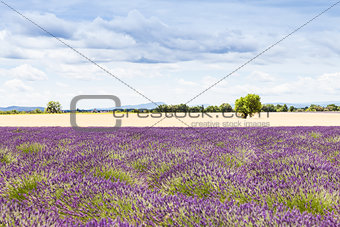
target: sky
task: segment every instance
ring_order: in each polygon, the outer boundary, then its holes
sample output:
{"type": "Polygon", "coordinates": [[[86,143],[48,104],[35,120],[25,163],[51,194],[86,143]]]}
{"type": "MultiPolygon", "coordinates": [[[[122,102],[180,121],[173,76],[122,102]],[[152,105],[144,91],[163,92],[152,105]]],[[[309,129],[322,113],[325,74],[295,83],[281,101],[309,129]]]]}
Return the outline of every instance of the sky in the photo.
{"type": "MultiPolygon", "coordinates": [[[[1,0],[74,49],[72,50],[31,23],[24,19],[0,2],[0,106],[45,106],[49,100],[59,101],[64,109],[69,109],[71,100],[78,95],[116,95],[121,101],[122,105],[132,105],[152,102],[164,102],[168,104],[186,103],[191,100],[187,105],[233,103],[237,98],[252,93],[260,95],[262,103],[298,103],[332,101],[340,102],[340,4],[335,7],[261,56],[200,95],[199,94],[261,52],[336,2],[332,0],[209,0],[153,0],[107,1],[53,0],[49,1],[35,0],[20,1],[1,0]],[[110,75],[75,52],[75,49],[113,75],[110,75]]],[[[113,102],[100,100],[82,100],[79,104],[80,108],[113,106],[113,102]]]]}

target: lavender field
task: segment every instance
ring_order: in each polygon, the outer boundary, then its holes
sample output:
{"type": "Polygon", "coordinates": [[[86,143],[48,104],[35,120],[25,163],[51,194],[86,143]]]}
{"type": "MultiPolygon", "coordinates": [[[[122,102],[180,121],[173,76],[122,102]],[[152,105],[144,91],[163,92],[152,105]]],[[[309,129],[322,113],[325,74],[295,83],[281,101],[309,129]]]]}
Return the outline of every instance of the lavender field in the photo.
{"type": "Polygon", "coordinates": [[[123,128],[114,132],[77,132],[70,128],[0,128],[0,226],[71,226],[113,226],[208,226],[340,226],[340,127],[280,127],[273,128],[123,128]]]}

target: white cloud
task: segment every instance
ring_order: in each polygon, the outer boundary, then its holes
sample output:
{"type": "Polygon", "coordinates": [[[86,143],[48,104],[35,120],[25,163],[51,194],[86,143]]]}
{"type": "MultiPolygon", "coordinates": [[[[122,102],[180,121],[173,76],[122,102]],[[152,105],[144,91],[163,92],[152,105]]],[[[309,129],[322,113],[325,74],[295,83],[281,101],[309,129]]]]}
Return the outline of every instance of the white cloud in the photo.
{"type": "Polygon", "coordinates": [[[103,49],[121,49],[135,46],[136,42],[132,37],[126,34],[119,33],[98,27],[86,25],[81,29],[74,34],[74,38],[78,40],[82,43],[82,47],[86,48],[103,49]]]}
{"type": "Polygon", "coordinates": [[[327,91],[331,94],[339,94],[340,90],[339,83],[340,85],[340,72],[336,72],[338,73],[328,73],[324,74],[317,78],[316,85],[315,83],[317,89],[319,88],[323,89],[327,91]]]}
{"type": "Polygon", "coordinates": [[[47,75],[42,71],[28,64],[24,64],[14,68],[8,69],[0,69],[0,75],[2,76],[13,77],[25,80],[32,81],[45,80],[47,79],[47,75]]]}
{"type": "Polygon", "coordinates": [[[157,18],[153,17],[147,18],[143,15],[137,10],[131,10],[126,17],[117,17],[110,21],[101,20],[97,20],[98,24],[101,24],[107,27],[107,28],[117,30],[122,32],[126,32],[139,39],[140,40],[151,41],[155,38],[161,38],[168,33],[168,26],[157,18]]]}
{"type": "Polygon", "coordinates": [[[14,92],[12,91],[19,92],[26,92],[33,91],[33,88],[29,86],[28,86],[21,80],[17,79],[13,79],[5,82],[4,85],[5,90],[8,89],[10,89],[10,92],[14,92]]]}
{"type": "Polygon", "coordinates": [[[62,88],[67,88],[70,86],[68,84],[60,82],[56,82],[56,85],[62,88]]]}
{"type": "Polygon", "coordinates": [[[183,78],[182,78],[178,80],[178,82],[180,85],[191,86],[197,86],[198,84],[196,82],[184,80],[183,78]]]}
{"type": "Polygon", "coordinates": [[[54,71],[57,75],[62,77],[78,79],[83,80],[97,80],[101,78],[104,74],[106,77],[106,73],[105,73],[100,69],[94,65],[90,64],[79,64],[75,65],[67,64],[58,64],[57,68],[54,64],[50,64],[50,69],[54,71]]]}
{"type": "Polygon", "coordinates": [[[262,82],[271,82],[275,81],[275,78],[271,75],[267,73],[260,71],[255,71],[251,73],[248,77],[248,79],[255,81],[262,82]]]}
{"type": "Polygon", "coordinates": [[[281,96],[292,95],[297,97],[300,96],[311,97],[326,96],[324,95],[333,96],[339,94],[340,90],[339,86],[340,82],[340,73],[330,73],[324,74],[316,77],[311,77],[307,76],[303,77],[299,77],[294,80],[288,82],[280,83],[276,83],[271,85],[257,84],[245,84],[244,86],[240,86],[246,91],[253,91],[253,92],[268,96],[281,96]]]}
{"type": "Polygon", "coordinates": [[[182,101],[186,102],[191,99],[196,95],[207,89],[208,93],[212,92],[213,94],[214,92],[221,93],[227,93],[225,92],[230,90],[225,88],[225,86],[229,84],[229,82],[225,80],[223,80],[218,83],[217,82],[221,79],[216,77],[210,76],[204,76],[199,80],[187,80],[183,78],[178,79],[177,82],[178,85],[175,88],[175,90],[176,94],[180,95],[182,99],[187,99],[182,101]],[[215,85],[212,87],[210,86],[215,85]]]}

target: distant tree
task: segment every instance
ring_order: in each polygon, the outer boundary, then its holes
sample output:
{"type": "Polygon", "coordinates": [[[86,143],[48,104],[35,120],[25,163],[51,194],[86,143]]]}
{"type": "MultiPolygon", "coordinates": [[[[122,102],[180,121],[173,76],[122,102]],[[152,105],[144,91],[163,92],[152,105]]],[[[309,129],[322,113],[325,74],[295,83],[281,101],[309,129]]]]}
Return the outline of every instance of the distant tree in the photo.
{"type": "Polygon", "coordinates": [[[189,107],[188,111],[194,113],[195,113],[201,112],[205,109],[201,107],[203,106],[192,106],[194,107],[189,107]]]}
{"type": "Polygon", "coordinates": [[[38,108],[32,111],[30,112],[33,114],[37,114],[44,113],[39,109],[38,108]]]}
{"type": "Polygon", "coordinates": [[[173,105],[168,105],[164,104],[159,106],[154,109],[154,112],[188,112],[190,108],[189,106],[185,104],[173,105]]]}
{"type": "Polygon", "coordinates": [[[231,105],[227,103],[224,103],[220,105],[219,108],[221,112],[232,112],[233,110],[232,106],[231,105]]]}
{"type": "Polygon", "coordinates": [[[13,114],[19,114],[19,111],[15,110],[11,110],[10,113],[13,114]]]}
{"type": "Polygon", "coordinates": [[[46,113],[61,113],[61,104],[59,102],[51,101],[47,104],[47,108],[45,110],[46,113]]]}
{"type": "Polygon", "coordinates": [[[297,109],[293,106],[290,106],[289,108],[289,112],[293,112],[297,109]]]}
{"type": "Polygon", "coordinates": [[[220,108],[217,106],[208,106],[207,109],[206,107],[204,111],[207,112],[220,112],[220,108]]]}
{"type": "Polygon", "coordinates": [[[282,105],[278,104],[275,106],[276,112],[281,112],[280,109],[281,111],[282,105]]]}
{"type": "Polygon", "coordinates": [[[255,94],[249,94],[245,97],[241,97],[235,101],[235,108],[236,112],[241,113],[243,118],[247,118],[247,116],[248,116],[252,117],[256,112],[260,112],[261,110],[262,105],[260,101],[260,96],[255,94]]]}
{"type": "Polygon", "coordinates": [[[190,107],[185,104],[178,104],[180,105],[175,105],[175,111],[173,112],[188,112],[189,108],[190,107]]]}
{"type": "Polygon", "coordinates": [[[135,113],[139,113],[141,112],[137,109],[133,109],[130,111],[127,112],[135,113]]]}
{"type": "Polygon", "coordinates": [[[276,112],[276,109],[274,105],[272,104],[266,104],[262,106],[261,111],[266,112],[276,112]]]}
{"type": "Polygon", "coordinates": [[[311,106],[305,111],[324,111],[324,108],[323,107],[319,105],[311,104],[311,106]]]}
{"type": "Polygon", "coordinates": [[[329,104],[328,106],[327,104],[326,110],[331,111],[337,111],[338,108],[339,107],[334,104],[329,104]]]}
{"type": "Polygon", "coordinates": [[[288,108],[286,104],[282,105],[284,106],[280,105],[277,106],[281,106],[277,109],[277,112],[288,112],[288,108]]]}
{"type": "Polygon", "coordinates": [[[163,104],[161,105],[160,105],[157,107],[155,109],[156,112],[169,112],[169,108],[168,105],[164,104],[163,104]]]}

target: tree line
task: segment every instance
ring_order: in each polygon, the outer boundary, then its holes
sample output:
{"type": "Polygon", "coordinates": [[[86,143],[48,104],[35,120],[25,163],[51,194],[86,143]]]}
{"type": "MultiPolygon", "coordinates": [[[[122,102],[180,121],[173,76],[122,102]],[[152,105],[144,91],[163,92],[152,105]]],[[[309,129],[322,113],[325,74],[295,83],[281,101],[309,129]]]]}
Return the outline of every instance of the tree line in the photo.
{"type": "Polygon", "coordinates": [[[279,104],[275,105],[271,104],[266,104],[262,106],[261,111],[264,112],[307,112],[326,111],[340,111],[340,106],[338,106],[334,104],[330,104],[325,107],[319,105],[311,104],[309,107],[307,106],[303,108],[297,108],[293,106],[288,107],[286,104],[281,105],[279,104]]]}
{"type": "MultiPolygon", "coordinates": [[[[275,104],[262,104],[260,101],[260,96],[255,94],[248,94],[247,96],[241,97],[235,101],[235,109],[228,103],[224,103],[220,105],[213,105],[205,107],[197,105],[198,106],[189,106],[185,104],[172,105],[168,105],[164,104],[159,106],[152,110],[148,110],[150,112],[168,113],[173,112],[189,112],[196,113],[205,112],[209,113],[214,112],[237,112],[242,113],[244,117],[251,116],[258,112],[305,112],[328,111],[340,111],[340,107],[334,104],[330,104],[325,107],[318,105],[312,104],[303,108],[297,108],[293,106],[288,107],[286,104],[280,105],[282,104],[273,105],[275,104]]],[[[20,111],[16,110],[6,111],[0,111],[0,114],[25,114],[29,113],[31,114],[54,113],[61,113],[66,111],[62,111],[60,103],[55,101],[50,101],[44,111],[37,109],[30,111],[20,111]]],[[[122,110],[122,109],[118,111],[131,112],[143,112],[147,110],[126,109],[122,110]]],[[[77,110],[77,112],[83,112],[85,111],[77,110]]]]}

